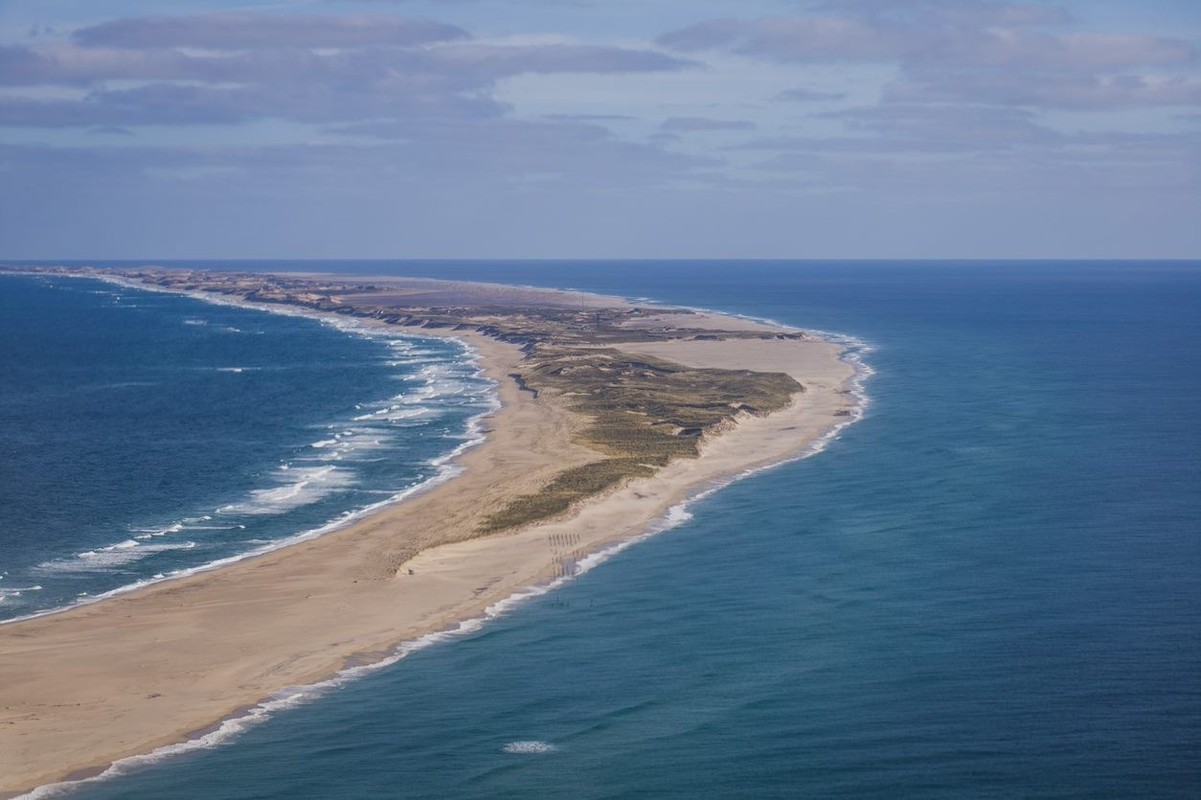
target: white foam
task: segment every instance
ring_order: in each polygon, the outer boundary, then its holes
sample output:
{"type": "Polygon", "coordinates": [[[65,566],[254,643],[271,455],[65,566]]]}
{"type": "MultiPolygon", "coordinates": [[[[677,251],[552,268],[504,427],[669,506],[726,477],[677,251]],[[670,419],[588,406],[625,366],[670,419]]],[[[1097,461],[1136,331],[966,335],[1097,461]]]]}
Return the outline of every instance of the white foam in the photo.
{"type": "Polygon", "coordinates": [[[402,423],[400,424],[422,421],[428,421],[442,416],[444,412],[440,409],[419,405],[402,405],[388,400],[385,407],[353,418],[355,422],[380,422],[392,424],[402,423]]]}
{"type": "MultiPolygon", "coordinates": [[[[361,453],[369,453],[388,447],[393,440],[386,427],[382,427],[383,420],[378,420],[379,426],[363,425],[337,433],[329,438],[310,443],[309,447],[320,452],[314,457],[302,457],[297,460],[303,461],[328,461],[350,459],[362,461],[361,453]]],[[[288,469],[291,465],[285,464],[279,469],[288,469]]]]}
{"type": "Polygon", "coordinates": [[[32,586],[8,587],[0,588],[0,603],[6,602],[10,598],[18,598],[27,592],[43,591],[42,585],[34,585],[32,586]]]}
{"type": "Polygon", "coordinates": [[[280,514],[302,506],[317,502],[353,484],[357,478],[353,471],[333,465],[314,467],[292,467],[286,464],[272,475],[278,486],[251,490],[246,500],[219,508],[220,513],[230,515],[265,515],[280,514]]]}
{"type": "Polygon", "coordinates": [[[187,550],[195,547],[197,543],[190,541],[155,544],[148,544],[132,539],[106,546],[81,552],[71,557],[48,561],[37,565],[32,571],[43,574],[54,574],[100,572],[107,572],[141,560],[157,553],[175,550],[187,550]]]}
{"type": "MultiPolygon", "coordinates": [[[[247,551],[192,567],[181,569],[139,580],[96,595],[80,593],[75,602],[68,605],[1,620],[2,625],[49,615],[71,608],[94,603],[105,599],[130,593],[148,586],[214,570],[296,544],[314,539],[343,528],[377,511],[429,490],[461,473],[463,469],[452,461],[460,454],[484,441],[483,420],[500,406],[499,396],[492,390],[488,395],[485,409],[467,420],[466,434],[462,442],[450,452],[430,462],[437,470],[433,476],[397,492],[390,493],[382,500],[353,511],[349,511],[320,526],[283,539],[273,540],[247,551]]],[[[237,523],[236,528],[245,529],[245,525],[237,523]]],[[[210,520],[207,515],[199,519],[210,520]]],[[[280,470],[288,470],[285,464],[280,470]]]]}
{"type": "Polygon", "coordinates": [[[185,531],[191,532],[200,531],[232,530],[235,526],[207,524],[214,519],[210,514],[201,516],[185,518],[166,526],[144,527],[136,527],[129,529],[135,534],[133,538],[142,541],[175,534],[185,531]]]}
{"type": "Polygon", "coordinates": [[[160,385],[159,381],[124,381],[122,382],[116,382],[99,385],[89,388],[94,388],[98,390],[106,390],[130,388],[139,388],[160,385]]]}
{"type": "Polygon", "coordinates": [[[665,522],[673,526],[678,525],[693,519],[693,515],[682,505],[676,505],[669,509],[665,517],[665,522]]]}
{"type": "Polygon", "coordinates": [[[166,527],[158,528],[140,528],[132,529],[138,534],[134,538],[142,540],[164,536],[182,531],[184,526],[183,522],[176,522],[166,527]]]}
{"type": "Polygon", "coordinates": [[[520,740],[507,743],[501,748],[502,752],[513,754],[542,754],[553,752],[558,749],[555,745],[544,741],[536,740],[520,740]]]}

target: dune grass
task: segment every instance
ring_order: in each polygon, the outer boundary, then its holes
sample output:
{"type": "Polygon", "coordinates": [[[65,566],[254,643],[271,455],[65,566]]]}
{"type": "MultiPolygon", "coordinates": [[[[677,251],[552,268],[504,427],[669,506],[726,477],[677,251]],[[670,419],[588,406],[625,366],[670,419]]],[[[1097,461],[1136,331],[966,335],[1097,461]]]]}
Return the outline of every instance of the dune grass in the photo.
{"type": "Polygon", "coordinates": [[[659,359],[632,356],[614,348],[562,347],[542,344],[533,348],[519,377],[522,386],[563,397],[570,409],[592,420],[576,439],[605,458],[563,471],[537,492],[521,496],[483,522],[482,532],[494,532],[558,516],[584,499],[620,485],[631,478],[649,475],[675,459],[697,457],[703,433],[732,420],[740,412],[763,414],[785,407],[803,387],[787,374],[741,370],[695,369],[659,359]]]}

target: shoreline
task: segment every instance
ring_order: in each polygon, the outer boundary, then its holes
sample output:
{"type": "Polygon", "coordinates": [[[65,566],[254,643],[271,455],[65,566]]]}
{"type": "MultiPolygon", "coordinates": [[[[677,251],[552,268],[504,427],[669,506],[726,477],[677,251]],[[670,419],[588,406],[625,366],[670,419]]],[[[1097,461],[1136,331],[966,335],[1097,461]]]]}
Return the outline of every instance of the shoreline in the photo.
{"type": "MultiPolygon", "coordinates": [[[[463,453],[483,443],[486,429],[484,421],[500,408],[497,380],[485,376],[478,350],[466,339],[433,332],[415,333],[392,330],[367,320],[354,320],[298,307],[241,301],[199,292],[184,292],[143,285],[120,277],[101,275],[62,274],[51,276],[98,281],[122,288],[187,297],[209,304],[238,307],[273,315],[300,317],[328,326],[348,335],[450,340],[462,346],[464,358],[476,368],[476,375],[492,384],[488,394],[490,408],[467,418],[464,441],[446,453],[430,460],[429,465],[440,472],[416,485],[401,490],[384,500],[347,512],[345,516],[331,519],[316,526],[249,550],[158,577],[146,578],[64,605],[38,610],[20,616],[0,619],[0,627],[46,617],[116,598],[154,586],[218,570],[301,543],[318,539],[356,524],[374,515],[422,494],[455,477],[459,469],[456,462],[463,453]]],[[[45,277],[44,273],[0,273],[0,278],[5,274],[45,277]]]]}
{"type": "MultiPolygon", "coordinates": [[[[53,781],[92,779],[115,763],[130,766],[217,743],[276,711],[386,666],[425,646],[471,632],[526,599],[544,594],[635,543],[688,518],[685,506],[747,475],[815,453],[860,415],[853,391],[865,373],[843,358],[847,347],[826,341],[778,342],[767,340],[678,341],[625,346],[621,350],[720,367],[756,360],[760,367],[789,367],[808,388],[800,401],[766,416],[744,415],[728,429],[705,440],[700,458],[675,460],[650,477],[638,478],[585,502],[569,514],[497,534],[445,541],[448,512],[469,503],[498,504],[569,463],[583,463],[596,454],[571,440],[581,421],[558,403],[523,392],[508,376],[522,357],[519,347],[472,331],[420,331],[411,335],[462,339],[478,353],[480,367],[496,384],[502,406],[480,417],[489,430],[482,443],[464,450],[450,462],[463,467],[461,473],[333,531],[218,567],[0,627],[0,643],[18,678],[1,690],[0,754],[11,753],[16,763],[1,766],[0,798],[41,786],[32,797],[53,792],[53,781]],[[60,667],[52,677],[37,674],[48,658],[60,667]],[[89,664],[80,664],[79,651],[89,652],[89,664]],[[419,531],[403,537],[397,529],[419,531]]],[[[337,315],[292,308],[288,312],[339,319],[337,315]]]]}

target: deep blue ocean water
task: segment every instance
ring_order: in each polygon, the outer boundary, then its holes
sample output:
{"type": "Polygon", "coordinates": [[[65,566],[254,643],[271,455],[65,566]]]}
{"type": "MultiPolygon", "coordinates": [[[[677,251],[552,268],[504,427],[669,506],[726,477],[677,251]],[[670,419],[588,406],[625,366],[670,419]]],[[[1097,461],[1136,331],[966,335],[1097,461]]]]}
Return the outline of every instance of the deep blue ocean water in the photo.
{"type": "Polygon", "coordinates": [[[821,454],[739,482],[691,506],[692,520],[629,549],[553,593],[532,600],[470,634],[419,651],[391,666],[268,719],[219,747],[187,753],[74,792],[80,798],[203,798],[1197,797],[1201,791],[1201,265],[1165,263],[734,263],[346,263],[314,267],[572,287],[744,313],[861,337],[872,345],[869,413],[821,454]]]}
{"type": "Polygon", "coordinates": [[[489,408],[489,389],[456,343],[342,331],[312,319],[208,303],[187,297],[135,290],[91,280],[0,276],[0,598],[0,620],[28,615],[224,560],[345,521],[345,517],[448,472],[440,457],[473,438],[469,419],[489,408]]]}

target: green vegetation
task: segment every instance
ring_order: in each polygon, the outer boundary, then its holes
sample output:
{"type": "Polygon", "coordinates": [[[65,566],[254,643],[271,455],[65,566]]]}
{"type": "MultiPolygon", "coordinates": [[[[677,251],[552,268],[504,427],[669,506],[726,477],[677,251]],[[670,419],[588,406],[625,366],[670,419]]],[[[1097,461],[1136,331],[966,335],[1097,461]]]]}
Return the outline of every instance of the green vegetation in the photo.
{"type": "Polygon", "coordinates": [[[517,498],[501,511],[488,517],[481,527],[482,532],[493,532],[519,526],[529,522],[550,518],[565,512],[581,500],[604,491],[630,478],[653,474],[654,468],[632,459],[611,458],[564,470],[537,493],[517,498]]]}
{"type": "Polygon", "coordinates": [[[618,485],[631,478],[649,475],[674,459],[697,457],[702,433],[732,419],[739,412],[765,414],[788,405],[791,395],[804,389],[790,375],[739,370],[695,369],[659,359],[631,356],[612,348],[539,346],[532,349],[518,383],[540,392],[551,391],[566,399],[570,409],[592,420],[577,440],[609,458],[563,471],[537,493],[522,496],[485,520],[482,531],[492,532],[550,518],[568,510],[578,501],[618,485]]]}

